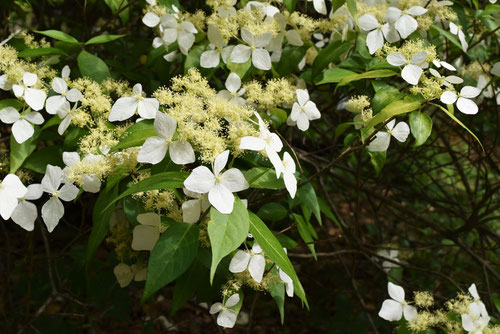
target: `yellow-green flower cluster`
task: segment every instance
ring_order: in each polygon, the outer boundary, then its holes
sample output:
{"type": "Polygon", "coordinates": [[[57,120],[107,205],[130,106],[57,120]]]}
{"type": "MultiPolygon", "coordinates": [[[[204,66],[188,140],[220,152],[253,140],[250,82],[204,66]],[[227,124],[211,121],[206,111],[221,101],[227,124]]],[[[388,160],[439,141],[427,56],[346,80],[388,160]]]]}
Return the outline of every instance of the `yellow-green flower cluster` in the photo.
{"type": "Polygon", "coordinates": [[[259,108],[266,109],[284,104],[292,104],[296,99],[296,87],[288,80],[284,78],[277,79],[271,79],[265,82],[265,86],[259,81],[252,81],[244,85],[246,97],[248,102],[256,104],[259,108]]]}

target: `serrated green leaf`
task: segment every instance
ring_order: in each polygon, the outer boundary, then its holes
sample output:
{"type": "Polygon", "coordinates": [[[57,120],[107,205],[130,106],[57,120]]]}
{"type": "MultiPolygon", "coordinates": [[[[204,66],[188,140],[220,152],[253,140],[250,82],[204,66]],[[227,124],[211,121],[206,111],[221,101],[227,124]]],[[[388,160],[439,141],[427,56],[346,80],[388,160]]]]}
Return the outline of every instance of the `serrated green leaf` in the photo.
{"type": "Polygon", "coordinates": [[[85,45],[96,44],[100,44],[107,43],[113,41],[114,41],[123,37],[127,35],[126,34],[118,35],[102,34],[104,35],[101,35],[93,37],[86,42],[85,41],[85,45]]]}
{"type": "Polygon", "coordinates": [[[73,44],[79,44],[78,40],[72,36],[61,31],[55,30],[50,30],[40,31],[34,30],[34,32],[50,37],[54,39],[62,41],[73,44]]]}
{"type": "Polygon", "coordinates": [[[110,77],[110,72],[108,67],[104,61],[100,58],[96,56],[91,54],[84,50],[82,50],[78,56],[77,60],[80,71],[82,75],[94,80],[99,83],[106,79],[106,78],[110,77]]]}
{"type": "Polygon", "coordinates": [[[432,120],[428,115],[422,112],[418,111],[414,111],[409,115],[409,120],[411,131],[411,133],[415,139],[415,146],[419,146],[425,143],[427,139],[430,135],[432,131],[432,124],[433,126],[432,120]]]}

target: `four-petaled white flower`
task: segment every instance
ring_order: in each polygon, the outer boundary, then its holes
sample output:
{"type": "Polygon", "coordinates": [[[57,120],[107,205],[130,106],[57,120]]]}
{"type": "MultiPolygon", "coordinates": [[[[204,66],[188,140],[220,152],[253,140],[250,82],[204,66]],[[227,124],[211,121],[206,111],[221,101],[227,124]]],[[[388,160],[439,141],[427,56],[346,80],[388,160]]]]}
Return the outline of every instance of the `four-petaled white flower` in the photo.
{"type": "Polygon", "coordinates": [[[218,66],[220,62],[220,58],[222,58],[223,62],[226,63],[227,59],[230,55],[234,47],[235,46],[230,46],[224,47],[224,38],[222,34],[218,28],[213,24],[208,25],[207,36],[210,42],[209,47],[212,49],[202,52],[200,59],[200,66],[206,68],[214,68],[218,66]]]}
{"type": "Polygon", "coordinates": [[[13,221],[24,229],[28,231],[33,231],[34,227],[34,223],[38,215],[37,206],[27,200],[37,200],[42,196],[43,192],[41,184],[32,184],[27,187],[27,193],[23,197],[19,198],[19,202],[18,204],[12,213],[11,218],[13,221]]]}
{"type": "Polygon", "coordinates": [[[211,205],[208,199],[208,194],[201,194],[190,191],[186,189],[183,189],[185,195],[194,198],[183,202],[182,206],[183,218],[183,222],[192,224],[197,222],[200,219],[201,213],[205,212],[211,205]]]}
{"type": "Polygon", "coordinates": [[[229,155],[228,149],[217,156],[213,165],[213,174],[207,167],[203,166],[196,167],[184,182],[184,185],[187,190],[203,194],[208,193],[209,202],[220,212],[224,214],[231,214],[234,204],[234,197],[233,192],[238,192],[247,189],[249,185],[241,171],[235,168],[230,169],[221,174],[222,169],[226,166],[229,155]]]}
{"type": "Polygon", "coordinates": [[[66,101],[71,102],[76,102],[82,100],[82,93],[78,89],[74,88],[69,90],[66,81],[63,79],[57,77],[53,79],[52,86],[52,90],[61,95],[55,95],[48,98],[46,102],[46,111],[50,114],[56,114],[59,109],[64,107],[66,101]]]}
{"type": "Polygon", "coordinates": [[[384,38],[390,43],[397,42],[400,38],[394,26],[394,25],[387,23],[383,24],[379,24],[378,20],[373,15],[368,13],[362,16],[358,21],[360,26],[362,30],[368,32],[366,39],[366,43],[368,47],[370,54],[373,54],[384,45],[384,38]]]}
{"type": "Polygon", "coordinates": [[[161,224],[161,218],[158,214],[154,213],[145,213],[137,215],[137,220],[140,224],[135,227],[133,231],[133,238],[131,248],[138,251],[144,250],[151,251],[154,247],[159,238],[160,234],[166,230],[161,224]]]}
{"type": "Polygon", "coordinates": [[[170,116],[162,112],[159,111],[154,122],[154,128],[159,136],[149,137],[142,146],[137,157],[138,162],[156,164],[163,160],[169,148],[170,148],[170,156],[172,161],[177,164],[182,165],[194,162],[195,160],[195,153],[190,143],[185,141],[171,141],[177,126],[176,120],[170,116]]]}
{"type": "Polygon", "coordinates": [[[404,40],[418,28],[418,21],[412,16],[419,16],[427,13],[427,9],[420,6],[413,6],[407,10],[403,11],[398,8],[394,7],[389,7],[386,13],[385,18],[389,23],[393,24],[400,35],[404,40]]]}
{"type": "Polygon", "coordinates": [[[398,256],[398,250],[394,250],[392,249],[388,250],[386,249],[382,249],[377,252],[377,256],[378,255],[383,258],[387,259],[382,262],[382,266],[384,270],[384,271],[388,272],[391,269],[401,267],[396,263],[400,262],[397,256],[398,256]]]}
{"type": "Polygon", "coordinates": [[[271,58],[268,50],[264,49],[270,42],[273,36],[271,33],[263,33],[256,36],[246,28],[241,28],[241,37],[248,45],[240,44],[234,47],[229,60],[234,63],[245,63],[251,56],[253,66],[262,70],[267,70],[271,69],[271,58]]]}
{"type": "Polygon", "coordinates": [[[298,128],[302,131],[306,131],[309,127],[309,121],[318,119],[322,116],[319,111],[314,102],[310,101],[309,92],[305,89],[297,89],[296,92],[297,98],[297,102],[294,102],[290,116],[289,115],[290,120],[296,123],[298,128]]]}
{"type": "Polygon", "coordinates": [[[33,136],[34,132],[33,124],[41,125],[44,121],[43,116],[38,112],[30,112],[22,116],[15,108],[11,107],[6,107],[0,111],[0,120],[4,123],[9,124],[13,124],[12,129],[12,133],[16,141],[21,144],[33,136]]]}
{"type": "Polygon", "coordinates": [[[464,33],[455,23],[451,22],[450,21],[449,26],[450,31],[453,35],[457,35],[461,44],[463,51],[466,52],[468,48],[468,44],[466,40],[466,37],[464,33]]]}
{"type": "Polygon", "coordinates": [[[15,84],[11,86],[16,97],[23,97],[26,102],[30,108],[36,111],[41,110],[44,106],[45,100],[47,95],[45,91],[39,89],[31,88],[30,87],[35,85],[38,79],[37,75],[29,72],[25,72],[22,79],[22,84],[15,84]]]}
{"type": "Polygon", "coordinates": [[[367,150],[374,152],[382,152],[387,151],[390,143],[390,138],[392,136],[401,142],[405,142],[407,138],[410,133],[410,129],[407,123],[402,121],[395,125],[396,120],[391,120],[386,126],[388,132],[380,131],[376,134],[374,139],[370,143],[367,150]]]}
{"type": "MultiPolygon", "coordinates": [[[[101,155],[88,154],[80,161],[80,155],[76,152],[63,152],[63,161],[67,167],[63,170],[66,176],[70,170],[80,164],[85,165],[94,165],[100,162],[104,157],[101,155]]],[[[82,187],[84,191],[88,192],[95,193],[99,192],[101,185],[101,180],[94,175],[88,174],[84,174],[82,177],[82,187]]]]}
{"type": "Polygon", "coordinates": [[[58,133],[62,136],[71,123],[72,118],[74,111],[77,109],[78,103],[77,101],[72,108],[70,104],[68,101],[64,101],[62,106],[57,110],[57,114],[62,120],[58,127],[58,133]]]}
{"type": "Polygon", "coordinates": [[[483,329],[489,324],[490,318],[486,311],[486,309],[482,310],[480,306],[476,301],[468,305],[468,313],[465,314],[461,314],[462,326],[468,333],[473,334],[483,334],[483,329]]]}
{"type": "Polygon", "coordinates": [[[441,102],[448,104],[452,104],[456,102],[456,106],[462,113],[467,114],[476,114],[478,111],[478,107],[475,102],[471,99],[476,97],[480,94],[481,90],[475,87],[469,86],[464,86],[461,90],[459,94],[452,91],[447,91],[442,94],[440,98],[441,102]]]}
{"type": "Polygon", "coordinates": [[[476,285],[473,283],[468,289],[469,292],[474,299],[473,303],[470,304],[475,306],[479,312],[483,317],[487,317],[488,315],[485,304],[482,302],[480,297],[477,291],[476,285]]]}
{"type": "Polygon", "coordinates": [[[283,156],[282,167],[283,177],[286,188],[292,198],[294,198],[296,193],[297,187],[297,182],[296,178],[294,174],[296,170],[295,163],[291,156],[288,152],[285,152],[283,156]]]}
{"type": "Polygon", "coordinates": [[[456,71],[456,68],[452,65],[447,62],[443,61],[433,60],[432,63],[438,68],[444,67],[444,68],[449,70],[452,71],[456,71]]]}
{"type": "Polygon", "coordinates": [[[451,86],[455,84],[459,84],[463,83],[463,79],[459,78],[461,77],[455,76],[453,75],[444,77],[440,75],[440,73],[434,69],[430,68],[429,71],[433,76],[439,79],[442,79],[442,85],[444,85],[448,87],[453,87],[451,86]]]}
{"type": "Polygon", "coordinates": [[[401,66],[405,65],[401,73],[402,78],[408,83],[413,85],[417,85],[421,76],[423,72],[423,68],[426,68],[428,65],[425,61],[427,57],[427,52],[423,51],[415,53],[409,60],[402,54],[398,52],[392,53],[387,56],[388,63],[394,66],[401,66]]]}
{"type": "Polygon", "coordinates": [[[313,2],[313,6],[316,12],[325,15],[327,14],[327,10],[325,0],[308,0],[308,2],[313,2]]]}
{"type": "Polygon", "coordinates": [[[22,183],[17,175],[13,174],[8,174],[0,183],[0,215],[4,220],[8,220],[11,216],[13,212],[18,204],[18,199],[19,199],[25,196],[28,190],[22,183]]]}
{"type": "Polygon", "coordinates": [[[118,282],[121,288],[128,286],[132,281],[132,280],[137,281],[146,281],[147,267],[144,267],[137,264],[129,265],[124,263],[120,263],[114,267],[113,271],[118,282]]]}
{"type": "Polygon", "coordinates": [[[219,91],[217,95],[238,105],[242,106],[246,104],[246,100],[241,97],[245,92],[245,88],[241,88],[241,79],[235,72],[231,72],[225,82],[226,90],[219,91]]]}
{"type": "Polygon", "coordinates": [[[41,182],[43,191],[46,192],[52,196],[43,206],[41,210],[43,219],[49,232],[52,232],[64,214],[64,207],[60,199],[67,201],[75,199],[78,194],[79,190],[76,186],[66,180],[62,169],[57,166],[53,166],[49,164],[46,169],[46,172],[41,182]],[[62,182],[64,186],[60,187],[62,182]]]}
{"type": "Polygon", "coordinates": [[[378,315],[382,318],[388,321],[396,321],[400,320],[403,315],[406,320],[410,321],[417,316],[417,311],[415,307],[408,304],[405,300],[405,293],[402,287],[389,282],[388,285],[388,292],[391,299],[386,299],[383,303],[378,315]]]}
{"type": "Polygon", "coordinates": [[[133,86],[133,96],[129,97],[121,97],[114,103],[109,116],[109,121],[122,121],[131,118],[137,110],[141,118],[146,119],[154,119],[159,108],[159,102],[154,98],[145,98],[145,94],[142,90],[142,85],[139,83],[133,86]]]}
{"type": "Polygon", "coordinates": [[[320,33],[315,33],[314,32],[313,37],[318,40],[315,44],[315,46],[319,49],[323,49],[327,44],[328,46],[329,38],[320,33]]]}
{"type": "Polygon", "coordinates": [[[168,44],[172,44],[176,41],[178,42],[179,48],[184,55],[186,55],[195,42],[195,38],[194,34],[199,33],[191,21],[186,21],[178,22],[177,18],[173,15],[169,14],[164,14],[161,19],[161,23],[164,28],[163,40],[168,44]]]}
{"type": "Polygon", "coordinates": [[[217,324],[222,327],[233,328],[236,322],[237,316],[236,312],[229,308],[236,305],[240,300],[239,294],[234,294],[228,298],[223,304],[219,302],[213,304],[210,309],[210,314],[214,314],[219,313],[217,320],[217,324]]]}
{"type": "Polygon", "coordinates": [[[280,12],[278,8],[269,4],[270,3],[264,3],[257,1],[250,1],[246,4],[245,9],[247,11],[251,11],[255,9],[259,9],[268,17],[274,17],[274,15],[280,12]]]}
{"type": "Polygon", "coordinates": [[[249,251],[238,250],[232,259],[229,266],[229,271],[233,273],[239,273],[243,272],[248,269],[249,272],[252,279],[259,283],[262,281],[266,263],[265,258],[262,254],[262,249],[257,242],[254,242],[252,249],[249,251]]]}

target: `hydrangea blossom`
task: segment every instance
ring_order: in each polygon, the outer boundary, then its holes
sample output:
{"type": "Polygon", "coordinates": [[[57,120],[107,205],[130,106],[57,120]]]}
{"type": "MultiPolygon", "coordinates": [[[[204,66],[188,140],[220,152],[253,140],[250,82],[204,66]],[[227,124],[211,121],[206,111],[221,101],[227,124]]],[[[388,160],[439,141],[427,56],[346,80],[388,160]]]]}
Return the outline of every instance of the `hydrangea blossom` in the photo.
{"type": "Polygon", "coordinates": [[[229,271],[233,273],[240,273],[248,269],[250,275],[257,283],[261,282],[264,274],[266,261],[262,254],[262,249],[257,242],[254,242],[252,249],[249,251],[238,250],[232,259],[229,266],[229,271]]]}
{"type": "Polygon", "coordinates": [[[474,299],[473,303],[470,304],[475,306],[472,306],[480,312],[477,313],[480,313],[483,317],[487,317],[488,315],[485,304],[482,302],[480,297],[477,291],[476,285],[473,283],[468,289],[469,292],[474,299]]]}
{"type": "MultiPolygon", "coordinates": [[[[484,329],[486,328],[490,320],[489,314],[483,312],[479,306],[479,304],[475,303],[471,303],[468,307],[468,314],[461,314],[462,326],[464,330],[471,334],[482,334],[484,329]]],[[[486,312],[485,308],[484,312],[486,312]]]]}
{"type": "Polygon", "coordinates": [[[233,328],[236,322],[237,316],[236,312],[230,308],[238,304],[240,298],[238,294],[232,294],[223,304],[219,302],[212,305],[210,309],[210,314],[214,314],[219,313],[217,320],[217,324],[222,327],[233,328]]]}
{"type": "Polygon", "coordinates": [[[294,160],[288,152],[285,152],[283,156],[282,166],[283,177],[286,188],[292,198],[294,198],[296,193],[297,187],[297,180],[294,174],[295,174],[296,168],[294,160]]]}
{"type": "Polygon", "coordinates": [[[271,33],[263,33],[256,36],[246,28],[241,28],[241,37],[248,45],[239,44],[233,48],[230,58],[231,62],[236,63],[245,63],[251,56],[253,66],[262,70],[267,70],[271,69],[271,58],[268,50],[264,48],[269,44],[273,36],[271,33]]]}
{"type": "Polygon", "coordinates": [[[43,109],[45,101],[47,95],[45,91],[39,89],[29,88],[37,83],[38,77],[37,75],[29,72],[25,72],[22,79],[22,84],[15,84],[11,86],[16,97],[23,97],[26,102],[30,108],[36,111],[43,109]]]}
{"type": "Polygon", "coordinates": [[[154,213],[145,213],[137,215],[137,220],[140,224],[135,227],[133,231],[133,236],[131,248],[138,251],[144,250],[151,251],[154,247],[159,238],[160,234],[166,229],[161,225],[161,218],[158,214],[154,213]]]}
{"type": "Polygon", "coordinates": [[[139,83],[133,86],[133,96],[129,97],[122,97],[117,100],[112,107],[109,117],[109,121],[123,121],[128,119],[134,115],[137,110],[141,118],[148,119],[154,119],[159,108],[159,102],[154,98],[145,98],[145,94],[142,90],[142,85],[139,83]]]}
{"type": "Polygon", "coordinates": [[[280,12],[278,8],[267,3],[263,3],[258,1],[250,1],[246,4],[245,9],[247,11],[251,11],[255,9],[256,8],[260,9],[267,17],[274,17],[274,15],[280,12]]]}
{"type": "Polygon", "coordinates": [[[128,286],[132,281],[132,280],[137,281],[146,281],[147,268],[136,264],[130,265],[124,263],[120,263],[114,267],[113,271],[118,282],[121,288],[128,286]]]}
{"type": "Polygon", "coordinates": [[[382,265],[383,268],[387,273],[390,269],[400,267],[397,263],[399,263],[398,254],[398,250],[391,249],[391,250],[384,249],[377,251],[377,255],[381,257],[392,261],[383,260],[382,265]]]}
{"type": "Polygon", "coordinates": [[[205,212],[211,206],[207,194],[201,194],[190,191],[186,189],[183,189],[185,195],[195,199],[188,200],[183,202],[182,206],[183,218],[183,222],[188,223],[196,223],[200,219],[201,213],[205,212]]]}
{"type": "Polygon", "coordinates": [[[461,77],[455,76],[453,75],[444,77],[440,75],[440,73],[434,69],[430,68],[429,71],[433,76],[439,79],[442,79],[443,81],[442,85],[444,85],[448,87],[452,87],[455,84],[459,84],[463,83],[463,79],[459,78],[461,77]]]}
{"type": "Polygon", "coordinates": [[[163,39],[167,44],[171,44],[177,41],[179,48],[184,55],[186,55],[195,42],[195,38],[194,34],[199,33],[191,21],[185,21],[179,22],[175,16],[171,14],[164,14],[161,19],[161,24],[164,29],[163,39]]]}
{"type": "Polygon", "coordinates": [[[402,53],[397,52],[389,54],[387,58],[388,63],[394,66],[401,66],[405,65],[401,73],[402,78],[408,83],[413,85],[417,85],[421,76],[423,72],[423,68],[426,68],[428,65],[425,61],[427,57],[427,52],[423,51],[415,53],[409,61],[402,53]]]}
{"type": "Polygon", "coordinates": [[[64,101],[62,106],[57,110],[57,114],[62,120],[58,127],[58,131],[59,135],[63,135],[71,123],[72,118],[74,112],[78,106],[78,102],[76,102],[72,108],[70,104],[68,101],[64,101]]]}
{"type": "Polygon", "coordinates": [[[325,47],[329,42],[329,38],[320,33],[314,33],[312,36],[319,41],[315,42],[315,46],[319,49],[321,49],[325,47]]]}
{"type": "Polygon", "coordinates": [[[38,112],[30,112],[22,116],[15,108],[11,107],[6,107],[0,111],[0,120],[4,123],[8,124],[12,124],[12,133],[16,141],[21,144],[33,136],[34,132],[33,124],[41,125],[44,121],[43,116],[38,112]]]}
{"type": "Polygon", "coordinates": [[[407,123],[402,121],[396,124],[396,120],[392,120],[386,125],[387,129],[387,132],[381,131],[378,132],[368,146],[368,150],[374,152],[382,152],[387,151],[390,143],[391,135],[392,136],[401,142],[405,142],[407,138],[410,133],[410,129],[407,123]]]}
{"type": "Polygon", "coordinates": [[[388,292],[391,299],[386,299],[383,303],[378,315],[382,318],[388,321],[399,321],[403,315],[406,320],[410,321],[417,316],[417,311],[415,307],[408,304],[405,300],[405,293],[403,288],[388,281],[388,292]]]}
{"type": "Polygon", "coordinates": [[[450,32],[454,35],[457,35],[461,44],[463,51],[466,52],[468,48],[468,44],[466,40],[466,37],[464,33],[455,23],[451,22],[449,24],[449,28],[450,32]]]}
{"type": "Polygon", "coordinates": [[[38,215],[37,206],[27,200],[36,200],[40,198],[43,194],[43,190],[40,184],[32,184],[27,187],[27,193],[23,197],[19,198],[19,202],[18,204],[12,213],[11,218],[13,221],[24,229],[28,231],[33,231],[34,227],[34,223],[38,215]]]}
{"type": "Polygon", "coordinates": [[[4,178],[0,183],[0,215],[4,220],[8,220],[11,216],[18,204],[18,199],[23,198],[26,194],[28,190],[22,183],[17,175],[13,174],[7,174],[4,178]]]}
{"type": "Polygon", "coordinates": [[[237,0],[227,0],[229,1],[225,1],[218,9],[217,12],[219,16],[227,18],[235,14],[236,13],[236,9],[234,7],[236,4],[237,0]]]}
{"type": "Polygon", "coordinates": [[[200,66],[206,68],[214,68],[218,66],[221,58],[225,64],[233,49],[235,46],[228,46],[224,47],[224,38],[219,29],[213,24],[209,24],[207,31],[207,36],[210,43],[209,46],[212,49],[202,52],[200,59],[200,66]]]}
{"type": "Polygon", "coordinates": [[[176,120],[170,116],[162,112],[159,111],[154,122],[154,127],[159,136],[149,137],[142,146],[137,158],[138,162],[156,164],[163,160],[169,147],[170,149],[170,156],[173,162],[180,165],[191,163],[195,161],[195,153],[190,143],[185,141],[171,141],[177,126],[176,120]]]}
{"type": "Polygon", "coordinates": [[[321,14],[326,15],[327,14],[327,10],[325,0],[308,0],[308,2],[313,2],[313,6],[316,12],[321,14]]]}
{"type": "Polygon", "coordinates": [[[68,90],[67,82],[63,79],[57,77],[53,79],[52,85],[52,89],[60,95],[54,95],[48,98],[46,102],[46,111],[50,114],[56,114],[59,109],[64,107],[66,101],[71,102],[76,102],[81,100],[83,96],[79,90],[75,88],[68,90]]]}
{"type": "Polygon", "coordinates": [[[464,114],[476,114],[478,111],[478,107],[472,99],[476,97],[480,94],[481,90],[475,87],[469,86],[464,86],[458,94],[453,91],[447,91],[442,94],[440,98],[441,102],[448,104],[452,104],[456,103],[457,108],[464,114]]]}
{"type": "MultiPolygon", "coordinates": [[[[93,165],[97,163],[104,158],[100,155],[89,154],[85,156],[81,161],[80,156],[77,152],[63,152],[63,161],[67,167],[63,170],[66,176],[71,168],[74,168],[81,163],[81,164],[86,165],[93,165]]],[[[101,180],[94,175],[84,174],[82,177],[82,186],[83,190],[87,192],[96,193],[100,191],[101,185],[101,180]]]]}
{"type": "Polygon", "coordinates": [[[224,214],[229,214],[233,211],[234,199],[233,192],[238,192],[247,189],[249,185],[241,171],[235,168],[230,169],[221,174],[222,169],[226,166],[229,155],[228,149],[217,156],[213,165],[213,174],[207,167],[203,166],[196,167],[184,182],[184,185],[187,190],[203,194],[208,193],[209,202],[220,212],[224,214]]]}
{"type": "Polygon", "coordinates": [[[412,33],[417,30],[418,26],[418,21],[412,16],[419,16],[427,13],[427,9],[420,6],[413,6],[407,10],[403,11],[398,8],[394,7],[389,7],[386,14],[385,18],[389,23],[394,24],[395,28],[400,33],[401,38],[406,39],[412,33]]]}
{"type": "Polygon", "coordinates": [[[305,89],[297,89],[296,92],[297,98],[297,102],[294,102],[291,113],[289,117],[292,123],[296,123],[297,127],[302,131],[306,131],[309,127],[309,121],[318,119],[322,116],[319,111],[314,102],[310,101],[309,92],[305,89]]]}
{"type": "Polygon", "coordinates": [[[226,90],[219,91],[217,95],[238,105],[242,106],[246,104],[246,100],[241,97],[245,92],[245,88],[241,88],[241,78],[235,72],[231,72],[225,82],[226,90]]]}
{"type": "Polygon", "coordinates": [[[368,47],[370,54],[373,54],[384,45],[384,37],[387,42],[392,43],[397,42],[400,38],[394,26],[388,23],[383,24],[379,24],[378,20],[371,14],[368,13],[359,18],[358,22],[362,30],[368,32],[366,39],[366,43],[368,47]]]}

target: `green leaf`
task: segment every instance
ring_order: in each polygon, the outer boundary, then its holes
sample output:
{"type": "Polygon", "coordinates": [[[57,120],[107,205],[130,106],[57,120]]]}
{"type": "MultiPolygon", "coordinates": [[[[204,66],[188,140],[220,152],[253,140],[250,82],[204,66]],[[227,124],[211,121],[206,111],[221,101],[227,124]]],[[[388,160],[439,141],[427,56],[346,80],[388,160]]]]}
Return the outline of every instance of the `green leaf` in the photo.
{"type": "Polygon", "coordinates": [[[369,129],[380,123],[381,123],[394,116],[411,112],[417,109],[421,106],[421,102],[417,101],[400,100],[391,103],[385,107],[366,124],[365,129],[369,129]]]}
{"type": "Polygon", "coordinates": [[[282,55],[279,62],[275,68],[278,73],[283,77],[287,76],[294,72],[298,67],[298,65],[305,55],[309,45],[303,45],[299,47],[291,45],[286,45],[283,49],[282,55]]]}
{"type": "Polygon", "coordinates": [[[127,6],[129,1],[125,0],[104,0],[104,1],[115,15],[118,11],[119,12],[119,16],[123,24],[126,24],[129,18],[129,8],[127,6]],[[125,7],[127,7],[126,9],[120,10],[125,7]]]}
{"type": "Polygon", "coordinates": [[[296,199],[294,202],[300,203],[301,205],[309,210],[306,219],[309,220],[312,212],[315,216],[320,224],[322,223],[320,210],[316,194],[314,188],[310,182],[299,188],[296,194],[296,199]]]}
{"type": "Polygon", "coordinates": [[[337,225],[340,230],[342,230],[342,227],[336,216],[335,216],[327,202],[325,201],[320,197],[318,197],[318,203],[321,211],[325,216],[331,220],[337,225]]]}
{"type": "Polygon", "coordinates": [[[290,276],[294,283],[294,292],[306,305],[309,308],[304,289],[303,288],[297,276],[293,266],[280,243],[262,220],[255,214],[249,211],[250,225],[250,231],[263,250],[266,255],[287,274],[290,276]]]}
{"type": "Polygon", "coordinates": [[[5,108],[8,107],[13,107],[17,110],[21,109],[23,107],[23,103],[20,101],[16,99],[5,99],[0,101],[0,110],[5,108]]]}
{"type": "Polygon", "coordinates": [[[295,10],[296,4],[296,0],[284,0],[285,5],[290,13],[291,13],[295,10]]]}
{"type": "Polygon", "coordinates": [[[86,42],[85,45],[96,44],[101,44],[110,42],[121,38],[125,36],[126,36],[126,34],[120,35],[116,35],[105,34],[101,35],[93,37],[86,42]]]}
{"type": "Polygon", "coordinates": [[[285,187],[283,179],[277,179],[276,174],[274,169],[262,167],[256,167],[249,170],[244,173],[245,177],[249,184],[251,188],[268,189],[273,189],[277,190],[280,189],[284,189],[285,187]]]}
{"type": "Polygon", "coordinates": [[[18,53],[18,57],[23,58],[30,58],[42,56],[52,55],[56,54],[65,56],[69,56],[68,55],[64,50],[58,48],[50,47],[48,48],[47,48],[26,49],[18,53]]]}
{"type": "Polygon", "coordinates": [[[156,130],[154,129],[153,120],[144,120],[134,124],[127,129],[124,133],[121,140],[117,145],[112,148],[112,151],[115,152],[126,148],[144,145],[145,140],[153,136],[157,136],[156,130]]]}
{"type": "Polygon", "coordinates": [[[360,34],[359,34],[356,39],[356,51],[364,58],[370,60],[372,59],[372,57],[369,52],[368,48],[366,44],[366,38],[364,35],[360,34]]]}
{"type": "Polygon", "coordinates": [[[288,211],[284,206],[280,204],[275,202],[270,202],[272,203],[267,203],[260,207],[257,213],[258,216],[262,219],[272,221],[278,221],[283,219],[287,216],[288,212],[288,211]]]}
{"type": "Polygon", "coordinates": [[[275,301],[279,310],[282,324],[284,323],[284,309],[285,289],[285,285],[282,283],[276,283],[270,286],[268,291],[275,301]]]}
{"type": "Polygon", "coordinates": [[[335,63],[339,60],[340,56],[348,50],[351,46],[351,42],[347,41],[343,42],[339,40],[331,43],[321,50],[315,59],[312,66],[312,79],[316,78],[330,63],[335,63]]]}
{"type": "Polygon", "coordinates": [[[104,61],[100,58],[96,56],[91,54],[84,50],[82,50],[77,59],[79,68],[82,75],[94,80],[99,83],[110,76],[110,72],[108,67],[104,61]]]}
{"type": "Polygon", "coordinates": [[[377,70],[369,71],[364,73],[348,76],[344,78],[339,82],[338,86],[343,86],[353,81],[355,81],[365,79],[383,78],[397,75],[398,73],[391,70],[383,69],[379,70],[377,70]]]}
{"type": "Polygon", "coordinates": [[[208,282],[208,275],[205,276],[206,269],[204,270],[203,266],[196,258],[189,268],[176,282],[173,293],[172,301],[172,305],[170,315],[171,318],[193,295],[205,282],[204,281],[206,278],[208,282]]]}
{"type": "Polygon", "coordinates": [[[447,31],[441,28],[436,25],[432,25],[431,28],[431,29],[435,30],[438,34],[443,36],[445,37],[451,42],[455,45],[461,50],[463,50],[461,44],[454,35],[447,31]]]}
{"type": "Polygon", "coordinates": [[[374,152],[368,151],[368,152],[370,156],[370,161],[375,170],[377,176],[379,175],[385,164],[386,158],[386,152],[374,152]]]}
{"type": "Polygon", "coordinates": [[[27,157],[22,166],[27,169],[34,171],[41,174],[45,174],[47,164],[55,166],[65,167],[62,158],[63,148],[59,145],[55,146],[51,146],[40,149],[34,152],[27,157]]]}
{"type": "Polygon", "coordinates": [[[200,68],[200,59],[201,55],[205,50],[205,45],[198,45],[190,50],[186,58],[184,65],[184,74],[186,74],[190,68],[200,68]]]}
{"type": "Polygon", "coordinates": [[[354,19],[356,26],[359,26],[358,22],[357,7],[356,0],[346,0],[348,10],[351,14],[354,19]]]}
{"type": "Polygon", "coordinates": [[[386,106],[393,102],[401,99],[404,97],[404,93],[399,92],[399,90],[392,86],[385,86],[387,87],[380,88],[375,94],[371,101],[371,104],[373,112],[376,113],[380,112],[386,106]]]}
{"type": "Polygon", "coordinates": [[[430,135],[432,131],[432,124],[433,126],[432,120],[428,115],[422,112],[418,111],[414,111],[409,115],[409,120],[411,131],[411,133],[415,139],[415,146],[419,146],[425,143],[427,139],[430,135]]]}
{"type": "Polygon", "coordinates": [[[50,30],[40,31],[34,30],[34,32],[50,37],[54,39],[62,41],[73,44],[79,44],[78,40],[71,36],[61,31],[55,30],[50,30]]]}
{"type": "Polygon", "coordinates": [[[340,124],[336,126],[335,131],[335,139],[336,139],[340,136],[348,129],[355,124],[353,123],[355,122],[346,122],[344,123],[340,123],[340,124]]]}
{"type": "Polygon", "coordinates": [[[316,251],[315,252],[314,241],[313,237],[311,234],[309,230],[308,224],[301,215],[293,214],[294,219],[297,223],[297,229],[302,239],[306,244],[315,259],[316,260],[317,260],[316,251]]]}
{"type": "Polygon", "coordinates": [[[212,206],[210,212],[210,220],[207,228],[212,250],[212,261],[210,271],[210,282],[212,283],[218,265],[221,260],[240,246],[247,239],[249,228],[249,221],[248,212],[245,206],[240,199],[236,198],[235,199],[233,210],[230,214],[222,214],[212,206]]]}
{"type": "Polygon", "coordinates": [[[285,110],[278,108],[271,107],[269,110],[271,117],[270,117],[273,121],[277,123],[277,126],[281,125],[282,123],[286,122],[288,115],[285,110]]]}
{"type": "Polygon", "coordinates": [[[229,58],[227,61],[227,68],[232,72],[236,73],[242,79],[249,70],[251,66],[251,58],[244,63],[232,63],[229,58]]]}
{"type": "Polygon", "coordinates": [[[147,276],[145,287],[141,302],[145,301],[161,288],[173,281],[183,274],[189,267],[196,256],[199,242],[199,230],[198,226],[194,224],[180,223],[176,222],[169,226],[168,228],[161,236],[153,249],[149,258],[147,276]]]}
{"type": "Polygon", "coordinates": [[[327,69],[323,74],[321,80],[316,83],[316,85],[320,85],[328,83],[335,83],[340,82],[343,78],[351,76],[356,74],[355,72],[338,67],[334,67],[334,68],[327,69]]]}
{"type": "Polygon", "coordinates": [[[22,165],[27,158],[33,153],[36,148],[38,140],[38,136],[40,135],[40,131],[38,126],[34,126],[35,131],[32,137],[20,144],[16,141],[13,135],[11,135],[10,140],[10,173],[15,173],[22,165]]]}
{"type": "Polygon", "coordinates": [[[333,13],[344,4],[346,0],[332,0],[332,7],[331,12],[333,13]]]}

